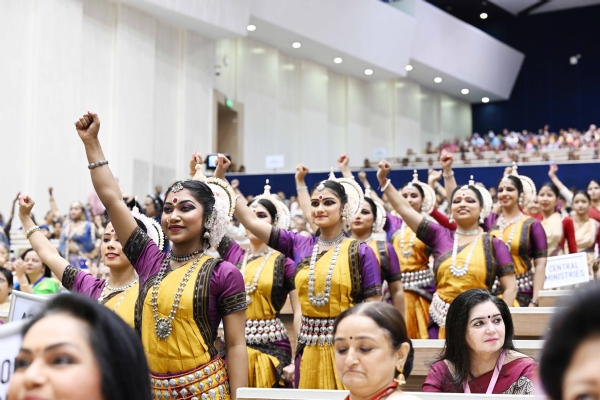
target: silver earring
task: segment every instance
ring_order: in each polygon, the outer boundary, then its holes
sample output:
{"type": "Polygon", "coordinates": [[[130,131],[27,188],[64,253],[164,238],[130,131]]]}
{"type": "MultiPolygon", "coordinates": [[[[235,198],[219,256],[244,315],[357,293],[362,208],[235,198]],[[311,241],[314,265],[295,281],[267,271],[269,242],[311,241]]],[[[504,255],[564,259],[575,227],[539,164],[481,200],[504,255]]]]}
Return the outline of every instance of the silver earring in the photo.
{"type": "Polygon", "coordinates": [[[205,239],[209,239],[210,237],[210,233],[207,231],[206,230],[203,236],[205,239]]]}
{"type": "Polygon", "coordinates": [[[485,223],[484,222],[484,218],[481,214],[479,220],[480,225],[481,224],[485,223]]]}
{"type": "Polygon", "coordinates": [[[522,192],[519,196],[519,200],[518,202],[519,206],[522,206],[523,200],[523,194],[522,192]]]}
{"type": "Polygon", "coordinates": [[[450,216],[448,220],[448,221],[451,225],[454,221],[452,216],[450,216]]]}

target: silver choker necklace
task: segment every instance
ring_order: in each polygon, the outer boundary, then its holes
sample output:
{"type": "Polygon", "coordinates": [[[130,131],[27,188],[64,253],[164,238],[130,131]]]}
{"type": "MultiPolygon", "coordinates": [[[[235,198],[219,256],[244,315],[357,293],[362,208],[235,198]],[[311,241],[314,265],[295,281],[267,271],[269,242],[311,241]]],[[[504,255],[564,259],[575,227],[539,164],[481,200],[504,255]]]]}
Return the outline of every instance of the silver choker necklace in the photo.
{"type": "Polygon", "coordinates": [[[198,250],[193,252],[193,253],[186,255],[179,256],[174,254],[171,250],[169,254],[170,259],[176,262],[186,262],[192,260],[192,259],[203,251],[202,249],[198,250]]]}
{"type": "Polygon", "coordinates": [[[315,269],[319,247],[319,243],[314,245],[310,262],[308,286],[308,296],[311,304],[316,307],[321,307],[329,302],[331,286],[331,282],[334,269],[336,265],[338,255],[342,245],[340,240],[336,245],[332,257],[326,278],[326,282],[324,291],[317,294],[314,293],[315,279],[315,269]]]}
{"type": "Polygon", "coordinates": [[[478,228],[474,230],[463,230],[459,228],[456,231],[456,233],[467,236],[471,236],[476,235],[479,233],[479,229],[478,228]]]}
{"type": "Polygon", "coordinates": [[[320,236],[318,239],[318,245],[319,247],[324,246],[331,246],[336,245],[342,242],[345,237],[344,233],[342,231],[338,236],[331,240],[322,240],[320,236]]]}

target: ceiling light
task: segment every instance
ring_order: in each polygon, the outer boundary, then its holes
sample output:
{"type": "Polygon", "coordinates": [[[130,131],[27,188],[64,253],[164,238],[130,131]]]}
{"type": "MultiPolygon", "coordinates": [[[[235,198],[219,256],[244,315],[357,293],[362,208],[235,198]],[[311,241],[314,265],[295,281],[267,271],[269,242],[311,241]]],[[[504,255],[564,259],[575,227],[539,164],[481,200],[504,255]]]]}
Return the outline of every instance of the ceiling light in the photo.
{"type": "Polygon", "coordinates": [[[292,45],[293,48],[297,49],[301,47],[301,43],[297,42],[294,42],[292,45]]]}
{"type": "Polygon", "coordinates": [[[256,30],[256,26],[251,24],[247,26],[247,30],[251,32],[252,32],[256,30]]]}
{"type": "Polygon", "coordinates": [[[480,16],[481,19],[486,19],[488,18],[488,14],[486,13],[481,13],[480,16]]]}
{"type": "Polygon", "coordinates": [[[482,100],[483,103],[487,103],[491,100],[487,97],[483,97],[482,100]]]}
{"type": "Polygon", "coordinates": [[[405,69],[408,71],[412,71],[413,70],[413,66],[411,65],[406,65],[405,69]]]}
{"type": "Polygon", "coordinates": [[[436,83],[440,83],[442,82],[442,78],[440,77],[436,77],[435,79],[434,77],[434,82],[436,83]]]}
{"type": "Polygon", "coordinates": [[[467,88],[463,89],[462,88],[461,93],[465,95],[468,94],[469,94],[469,89],[465,89],[467,88]]]}
{"type": "Polygon", "coordinates": [[[371,69],[367,69],[364,71],[365,75],[369,75],[369,76],[373,74],[373,70],[371,69]]]}
{"type": "Polygon", "coordinates": [[[338,64],[342,63],[343,60],[341,59],[343,58],[337,57],[333,59],[334,63],[338,64]]]}

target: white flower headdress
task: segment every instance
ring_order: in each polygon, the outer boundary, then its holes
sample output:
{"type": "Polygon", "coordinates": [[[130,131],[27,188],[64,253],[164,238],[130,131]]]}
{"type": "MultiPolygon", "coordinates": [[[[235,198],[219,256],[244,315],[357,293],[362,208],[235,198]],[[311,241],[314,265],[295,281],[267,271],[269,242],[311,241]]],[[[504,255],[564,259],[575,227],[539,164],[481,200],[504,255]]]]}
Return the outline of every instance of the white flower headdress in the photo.
{"type": "Polygon", "coordinates": [[[416,169],[413,172],[413,179],[408,185],[409,187],[413,185],[417,185],[423,190],[424,196],[422,203],[421,212],[428,215],[432,212],[435,206],[436,202],[436,196],[435,192],[433,188],[427,184],[419,181],[418,178],[418,173],[416,169]]]}
{"type": "MultiPolygon", "coordinates": [[[[373,201],[376,207],[377,211],[377,216],[374,222],[373,227],[373,232],[379,232],[383,231],[387,218],[387,212],[384,207],[380,203],[373,201]]],[[[365,198],[371,198],[371,189],[370,187],[365,190],[365,198]]]]}
{"type": "Polygon", "coordinates": [[[268,200],[272,202],[276,209],[276,215],[275,219],[274,224],[277,228],[288,230],[291,225],[291,217],[290,212],[287,206],[280,200],[278,196],[270,193],[271,186],[269,186],[269,181],[267,178],[263,194],[259,195],[254,198],[252,203],[252,207],[257,207],[258,203],[258,200],[263,199],[268,200]]]}
{"type": "MultiPolygon", "coordinates": [[[[528,206],[532,200],[536,195],[536,188],[535,184],[529,177],[522,175],[518,174],[516,162],[513,162],[512,171],[508,174],[515,177],[520,180],[523,188],[522,199],[519,199],[519,205],[523,208],[528,206]]],[[[506,175],[503,180],[507,179],[506,175]]]]}
{"type": "MultiPolygon", "coordinates": [[[[344,219],[344,223],[346,230],[348,230],[352,222],[358,215],[361,209],[364,198],[364,193],[361,187],[354,179],[354,177],[350,178],[336,178],[332,167],[328,180],[337,182],[343,186],[346,194],[348,197],[348,201],[343,210],[342,215],[344,219]]],[[[323,180],[317,187],[317,191],[321,191],[325,189],[324,182],[323,180]]]]}
{"type": "Polygon", "coordinates": [[[469,190],[469,186],[473,187],[481,194],[483,201],[482,209],[480,217],[482,224],[484,219],[490,214],[493,204],[493,200],[491,195],[487,189],[483,186],[475,185],[472,174],[469,181],[468,185],[464,185],[459,189],[462,191],[469,190]]]}
{"type": "MultiPolygon", "coordinates": [[[[132,215],[139,220],[145,225],[147,234],[157,245],[160,251],[163,251],[165,244],[165,235],[163,230],[160,224],[155,220],[144,215],[140,213],[138,207],[134,206],[131,211],[132,215]]],[[[137,204],[137,197],[136,202],[137,204]]]]}

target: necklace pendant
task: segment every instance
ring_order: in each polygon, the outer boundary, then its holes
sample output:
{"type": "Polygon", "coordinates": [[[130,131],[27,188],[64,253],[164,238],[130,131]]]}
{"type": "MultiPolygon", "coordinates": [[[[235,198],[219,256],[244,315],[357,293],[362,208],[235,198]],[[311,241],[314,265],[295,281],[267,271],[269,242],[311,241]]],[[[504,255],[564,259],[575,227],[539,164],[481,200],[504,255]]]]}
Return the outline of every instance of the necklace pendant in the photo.
{"type": "Polygon", "coordinates": [[[406,258],[409,258],[412,254],[413,253],[412,249],[408,250],[403,250],[401,251],[403,256],[406,258]]]}
{"type": "Polygon", "coordinates": [[[159,340],[167,340],[169,337],[171,333],[172,329],[172,325],[171,321],[165,318],[158,318],[156,321],[155,327],[156,335],[159,340]]]}
{"type": "Polygon", "coordinates": [[[246,301],[247,305],[248,305],[252,303],[252,298],[248,295],[246,295],[246,301]]]}

